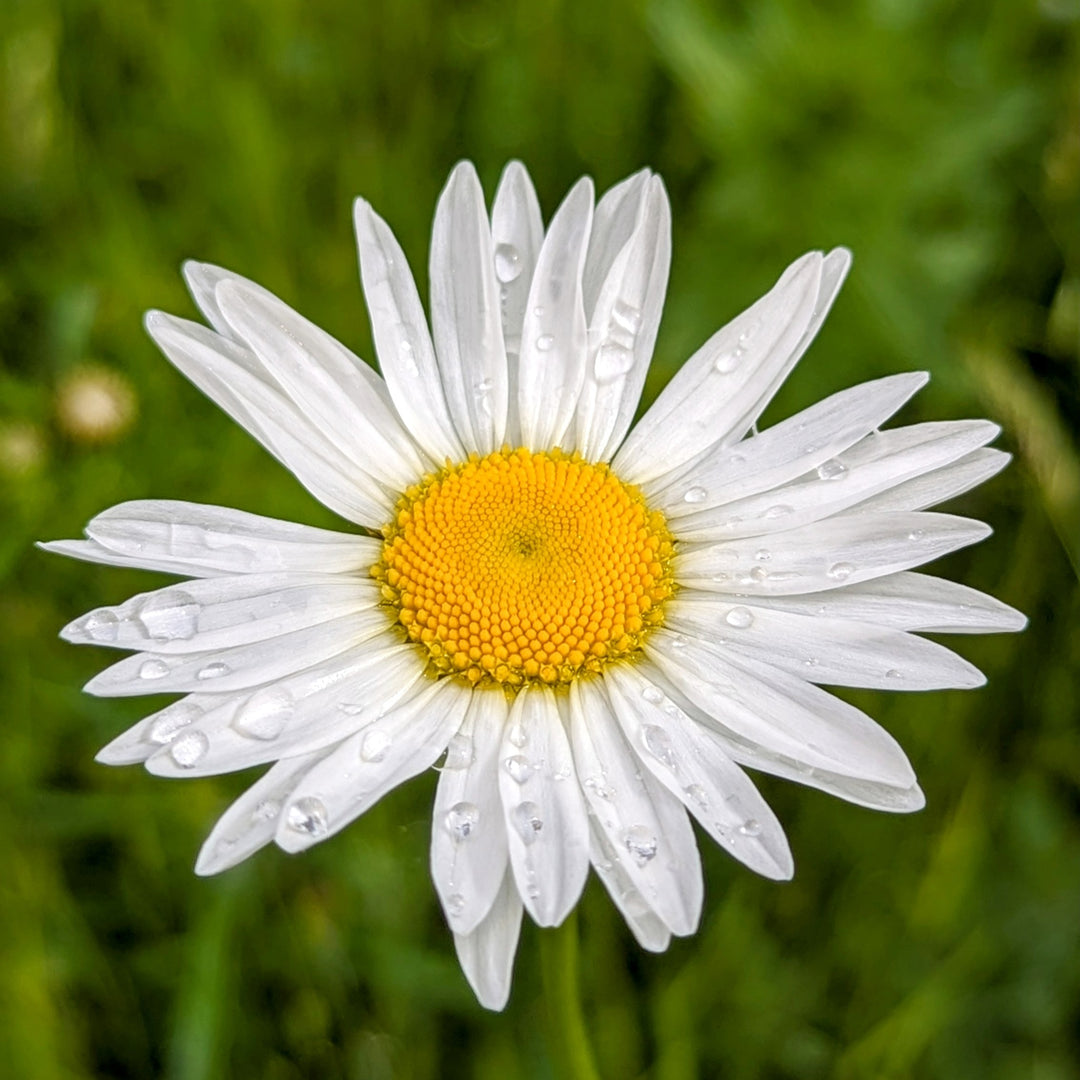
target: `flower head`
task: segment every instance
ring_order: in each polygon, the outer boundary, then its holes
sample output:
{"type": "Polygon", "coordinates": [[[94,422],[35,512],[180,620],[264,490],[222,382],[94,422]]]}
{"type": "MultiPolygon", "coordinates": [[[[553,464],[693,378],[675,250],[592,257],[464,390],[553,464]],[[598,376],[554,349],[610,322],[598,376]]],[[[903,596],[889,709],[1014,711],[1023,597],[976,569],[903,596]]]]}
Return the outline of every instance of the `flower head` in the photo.
{"type": "Polygon", "coordinates": [[[703,885],[690,814],[732,856],[772,879],[790,878],[794,863],[780,825],[742,767],[773,773],[879,810],[915,811],[924,801],[904,752],[872,719],[819,685],[915,689],[978,686],[980,672],[944,647],[913,633],[1019,630],[1024,617],[988,596],[911,569],[989,535],[982,523],[924,510],[996,474],[1009,456],[987,446],[999,429],[985,420],[880,428],[927,379],[918,372],[852,387],[759,434],[756,420],[818,331],[850,265],[845,249],[799,258],[766,296],[704,343],[631,431],[659,323],[670,258],[669,208],[660,179],[641,171],[595,200],[589,179],[576,183],[545,230],[529,176],[516,162],[505,169],[489,220],[475,170],[459,164],[438,202],[431,252],[431,332],[403,253],[386,225],[362,199],[355,206],[361,270],[382,376],[261,287],[211,265],[188,263],[185,277],[211,328],[152,311],[145,325],[168,359],[272,452],[319,499],[362,531],[325,531],[218,507],[154,500],[124,503],[93,518],[83,539],[44,546],[88,561],[161,570],[191,579],[82,616],[62,631],[67,640],[137,650],[92,679],[86,690],[107,697],[169,692],[186,695],[109,743],[99,760],[187,777],[272,765],[222,816],[198,856],[198,873],[221,872],[270,842],[297,852],[341,830],[393,787],[442,760],[431,839],[431,872],[465,972],[483,1005],[503,1007],[524,908],[540,925],[560,924],[578,900],[591,864],[643,947],[657,951],[698,924],[703,885]]]}

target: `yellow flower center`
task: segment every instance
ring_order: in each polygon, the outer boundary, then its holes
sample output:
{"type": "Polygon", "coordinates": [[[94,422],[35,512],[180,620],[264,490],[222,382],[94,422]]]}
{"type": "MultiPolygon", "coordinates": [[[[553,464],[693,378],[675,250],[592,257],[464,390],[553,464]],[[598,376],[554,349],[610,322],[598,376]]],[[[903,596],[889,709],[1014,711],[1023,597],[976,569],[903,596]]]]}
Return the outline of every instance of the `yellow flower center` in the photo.
{"type": "Polygon", "coordinates": [[[409,638],[424,647],[434,674],[458,676],[472,685],[492,683],[515,689],[531,681],[566,683],[637,651],[649,630],[663,622],[663,601],[672,594],[672,540],[662,514],[649,509],[638,489],[620,481],[604,464],[589,464],[575,454],[506,449],[444,468],[408,490],[399,502],[395,520],[384,529],[382,556],[370,573],[381,582],[386,605],[409,638]]]}

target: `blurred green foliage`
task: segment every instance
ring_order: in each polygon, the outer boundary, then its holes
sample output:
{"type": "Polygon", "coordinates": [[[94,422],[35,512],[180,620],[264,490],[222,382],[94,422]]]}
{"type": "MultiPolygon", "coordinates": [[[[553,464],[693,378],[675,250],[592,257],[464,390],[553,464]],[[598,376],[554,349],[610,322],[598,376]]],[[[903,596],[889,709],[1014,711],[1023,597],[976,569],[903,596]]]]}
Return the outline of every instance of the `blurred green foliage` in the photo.
{"type": "Polygon", "coordinates": [[[9,0],[0,9],[0,693],[6,730],[0,760],[0,1059],[15,1078],[552,1078],[533,927],[525,930],[508,1012],[485,1015],[463,982],[426,873],[431,775],[395,793],[348,831],[300,860],[270,850],[214,881],[190,873],[201,836],[248,777],[174,783],[93,764],[94,751],[153,705],[87,698],[77,688],[109,658],[57,642],[56,630],[79,612],[153,586],[155,575],[64,562],[32,550],[34,539],[76,535],[90,515],[115,502],[149,495],[217,502],[321,525],[337,522],[156,355],[139,326],[147,307],[193,314],[176,269],[188,255],[220,263],[260,281],[370,358],[350,231],[350,198],[363,193],[393,225],[416,269],[424,267],[433,201],[455,159],[473,157],[490,194],[508,156],[528,163],[547,214],[583,171],[604,187],[645,163],[663,173],[674,203],[674,272],[648,398],[713,329],[756,297],[803,249],[847,243],[857,254],[853,275],[827,327],[770,412],[775,418],[855,381],[919,366],[935,376],[906,417],[994,416],[1019,462],[954,509],[992,522],[995,539],[949,559],[940,571],[997,594],[1031,615],[1026,635],[958,643],[990,675],[986,690],[916,696],[853,695],[910,750],[930,802],[915,818],[879,816],[767,778],[761,785],[788,826],[799,870],[789,886],[761,882],[703,842],[709,896],[702,931],[658,958],[639,951],[595,882],[582,901],[582,981],[590,1027],[605,1077],[1062,1078],[1079,1075],[1080,872],[1077,612],[1080,556],[1080,4],[1075,0],[732,0],[353,3],[9,0]],[[110,441],[73,427],[60,403],[68,379],[91,363],[121,375],[138,398],[138,419],[110,441]]]}

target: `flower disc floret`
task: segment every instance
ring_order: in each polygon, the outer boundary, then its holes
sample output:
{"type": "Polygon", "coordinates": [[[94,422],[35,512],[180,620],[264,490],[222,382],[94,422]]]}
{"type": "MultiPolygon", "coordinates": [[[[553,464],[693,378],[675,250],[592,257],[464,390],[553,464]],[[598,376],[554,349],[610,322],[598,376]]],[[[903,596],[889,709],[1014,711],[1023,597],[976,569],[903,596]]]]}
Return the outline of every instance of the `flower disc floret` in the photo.
{"type": "Polygon", "coordinates": [[[382,556],[371,572],[381,583],[385,605],[410,639],[424,648],[434,674],[456,676],[473,685],[492,683],[515,689],[532,681],[561,684],[637,652],[650,629],[662,624],[664,602],[671,594],[673,544],[662,513],[650,510],[638,489],[619,480],[605,464],[590,464],[576,454],[505,449],[442,469],[408,490],[398,504],[394,520],[384,529],[382,556]]]}

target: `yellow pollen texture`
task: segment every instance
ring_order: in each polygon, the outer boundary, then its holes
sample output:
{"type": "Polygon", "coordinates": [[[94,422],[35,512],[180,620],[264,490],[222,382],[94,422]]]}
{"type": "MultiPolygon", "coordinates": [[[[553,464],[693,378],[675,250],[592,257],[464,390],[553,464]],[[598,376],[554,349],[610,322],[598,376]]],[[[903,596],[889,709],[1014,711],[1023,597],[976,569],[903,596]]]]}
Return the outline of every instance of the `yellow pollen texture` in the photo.
{"type": "Polygon", "coordinates": [[[649,509],[637,489],[618,480],[604,464],[589,464],[576,455],[506,449],[448,467],[407,491],[398,504],[395,520],[385,528],[382,557],[370,573],[381,582],[384,601],[409,638],[424,647],[435,674],[456,676],[473,685],[489,683],[517,689],[529,682],[564,683],[637,651],[649,629],[663,622],[663,601],[672,594],[672,540],[661,513],[649,509]]]}

